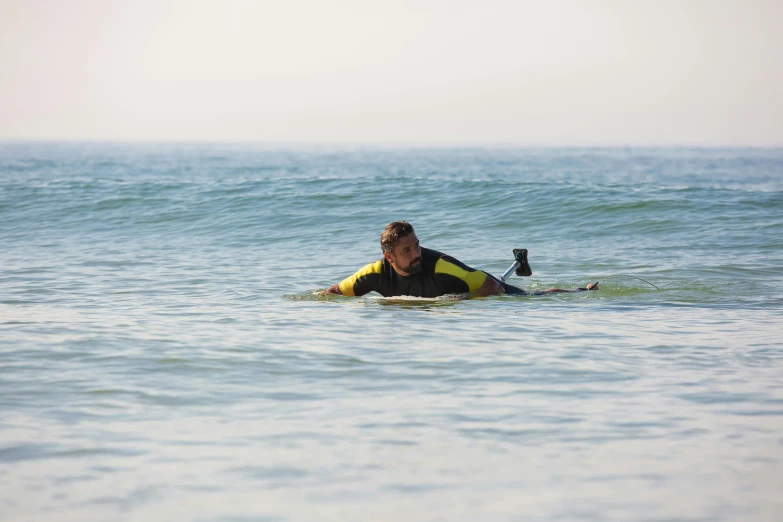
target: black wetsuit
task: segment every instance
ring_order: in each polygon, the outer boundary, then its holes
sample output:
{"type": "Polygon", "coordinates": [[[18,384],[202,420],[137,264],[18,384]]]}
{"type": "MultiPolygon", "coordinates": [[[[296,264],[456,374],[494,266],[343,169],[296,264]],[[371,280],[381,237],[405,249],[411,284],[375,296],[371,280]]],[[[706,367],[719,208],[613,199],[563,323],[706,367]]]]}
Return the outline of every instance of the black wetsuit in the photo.
{"type": "MultiPolygon", "coordinates": [[[[487,277],[493,277],[485,272],[471,268],[452,257],[437,251],[421,247],[422,268],[419,273],[409,276],[400,276],[385,258],[367,265],[338,284],[343,295],[358,296],[374,291],[386,297],[403,295],[430,298],[450,294],[460,294],[477,290],[483,285],[487,277]]],[[[525,293],[521,289],[501,283],[508,294],[525,293]]]]}

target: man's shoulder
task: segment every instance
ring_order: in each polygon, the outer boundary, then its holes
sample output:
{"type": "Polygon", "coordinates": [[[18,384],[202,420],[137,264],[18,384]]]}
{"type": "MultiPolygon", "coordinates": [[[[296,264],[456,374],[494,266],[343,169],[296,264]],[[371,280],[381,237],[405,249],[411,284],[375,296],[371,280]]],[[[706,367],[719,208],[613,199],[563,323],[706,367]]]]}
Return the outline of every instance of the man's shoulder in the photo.
{"type": "Polygon", "coordinates": [[[431,268],[433,274],[455,275],[462,278],[464,273],[478,272],[475,268],[469,266],[450,255],[446,254],[442,252],[422,247],[422,256],[424,264],[431,268]]]}
{"type": "Polygon", "coordinates": [[[449,272],[458,269],[470,272],[472,272],[476,270],[450,255],[442,253],[438,253],[439,255],[434,260],[436,264],[436,272],[449,272]]]}
{"type": "Polygon", "coordinates": [[[430,261],[434,262],[443,257],[447,255],[439,251],[423,247],[421,247],[422,257],[425,262],[430,261]]]}
{"type": "Polygon", "coordinates": [[[422,256],[425,261],[437,262],[437,261],[441,260],[461,266],[469,268],[457,259],[450,255],[439,251],[422,247],[422,256]]]}

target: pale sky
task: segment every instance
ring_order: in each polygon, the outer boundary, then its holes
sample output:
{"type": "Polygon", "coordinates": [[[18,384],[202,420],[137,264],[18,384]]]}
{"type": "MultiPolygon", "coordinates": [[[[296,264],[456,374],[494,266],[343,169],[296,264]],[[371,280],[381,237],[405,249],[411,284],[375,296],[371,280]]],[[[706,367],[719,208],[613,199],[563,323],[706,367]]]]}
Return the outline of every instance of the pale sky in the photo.
{"type": "Polygon", "coordinates": [[[175,140],[447,144],[584,145],[740,145],[783,146],[783,1],[659,1],[333,0],[218,1],[176,0],[0,0],[0,139],[129,140],[175,140]]]}

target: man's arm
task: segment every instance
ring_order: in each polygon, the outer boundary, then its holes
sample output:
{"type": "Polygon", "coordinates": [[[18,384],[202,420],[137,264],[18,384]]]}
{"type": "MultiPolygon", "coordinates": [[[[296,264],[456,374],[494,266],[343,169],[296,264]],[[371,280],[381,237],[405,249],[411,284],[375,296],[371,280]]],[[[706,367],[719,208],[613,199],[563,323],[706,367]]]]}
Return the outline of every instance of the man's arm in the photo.
{"type": "Polygon", "coordinates": [[[373,290],[378,291],[378,284],[383,265],[381,260],[368,264],[351,276],[336,284],[326,289],[325,293],[330,294],[349,296],[361,296],[373,290]]]}
{"type": "Polygon", "coordinates": [[[464,293],[451,295],[450,299],[455,300],[463,300],[475,297],[484,297],[494,295],[500,295],[506,293],[502,285],[492,277],[487,274],[484,283],[478,289],[464,293]]]}
{"type": "Polygon", "coordinates": [[[505,292],[501,284],[496,281],[493,277],[487,275],[486,279],[482,286],[478,289],[474,291],[469,293],[469,297],[484,297],[494,295],[501,295],[505,293],[505,292]]]}

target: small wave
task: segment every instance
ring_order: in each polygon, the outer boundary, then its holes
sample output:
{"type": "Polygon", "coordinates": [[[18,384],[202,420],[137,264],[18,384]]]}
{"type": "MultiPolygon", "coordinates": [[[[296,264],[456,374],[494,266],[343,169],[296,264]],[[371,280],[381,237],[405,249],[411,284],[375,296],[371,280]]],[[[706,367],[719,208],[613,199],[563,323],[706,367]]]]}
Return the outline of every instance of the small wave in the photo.
{"type": "Polygon", "coordinates": [[[344,299],[348,299],[347,297],[335,294],[328,294],[323,290],[315,290],[296,294],[283,294],[280,298],[295,301],[330,301],[344,299]]]}

